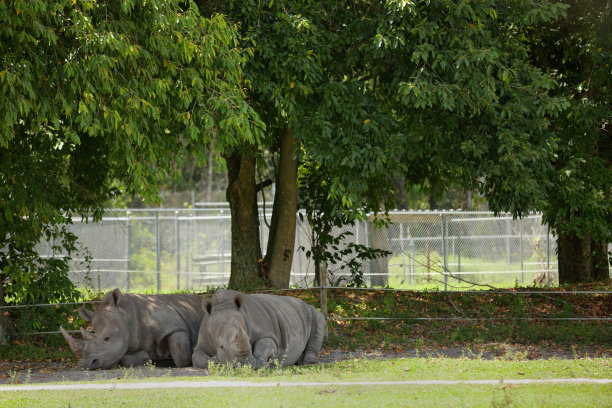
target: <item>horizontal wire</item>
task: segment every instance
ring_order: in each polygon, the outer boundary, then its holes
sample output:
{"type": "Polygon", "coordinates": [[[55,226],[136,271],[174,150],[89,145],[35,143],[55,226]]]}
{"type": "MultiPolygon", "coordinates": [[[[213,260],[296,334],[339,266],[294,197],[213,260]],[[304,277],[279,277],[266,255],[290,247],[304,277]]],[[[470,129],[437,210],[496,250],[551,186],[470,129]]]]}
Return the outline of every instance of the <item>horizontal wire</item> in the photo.
{"type": "MultiPolygon", "coordinates": [[[[254,293],[267,293],[312,290],[330,289],[337,290],[356,290],[379,291],[408,292],[406,293],[429,293],[452,294],[460,294],[465,293],[486,295],[491,294],[525,295],[530,294],[539,295],[546,294],[548,295],[553,294],[562,295],[566,294],[571,295],[596,294],[601,295],[612,295],[612,291],[554,291],[548,290],[538,291],[484,290],[444,290],[426,289],[422,290],[408,289],[378,288],[354,287],[322,286],[313,286],[315,287],[299,288],[271,289],[267,290],[258,290],[254,293]]],[[[19,308],[36,307],[59,306],[67,305],[96,304],[100,301],[84,301],[82,302],[52,303],[25,305],[10,305],[0,306],[0,309],[8,309],[19,308]]]]}
{"type": "MultiPolygon", "coordinates": [[[[328,317],[327,320],[361,320],[384,321],[399,321],[403,320],[426,321],[510,321],[508,320],[523,321],[541,320],[545,321],[612,321],[612,318],[583,318],[579,317],[575,318],[558,318],[536,317],[481,317],[483,318],[475,317],[328,317]]],[[[19,333],[15,335],[19,336],[53,334],[60,334],[60,331],[49,331],[45,332],[39,332],[19,333]]],[[[80,331],[72,330],[68,330],[69,333],[77,333],[80,331]]]]}
{"type": "Polygon", "coordinates": [[[516,320],[525,321],[535,320],[556,321],[612,321],[612,318],[602,317],[603,318],[594,317],[557,318],[541,317],[328,317],[328,320],[420,320],[433,321],[437,320],[444,321],[481,321],[479,320],[490,321],[516,320]]]}

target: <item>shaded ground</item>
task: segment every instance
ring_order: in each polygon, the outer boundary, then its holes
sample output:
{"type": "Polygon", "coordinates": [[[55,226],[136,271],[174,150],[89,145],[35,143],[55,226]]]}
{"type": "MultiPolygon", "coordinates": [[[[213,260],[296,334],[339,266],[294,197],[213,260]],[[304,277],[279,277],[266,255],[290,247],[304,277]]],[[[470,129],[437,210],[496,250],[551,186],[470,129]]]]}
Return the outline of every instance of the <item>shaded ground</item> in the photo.
{"type": "MultiPolygon", "coordinates": [[[[321,352],[320,359],[323,364],[358,358],[393,358],[404,357],[411,358],[434,357],[470,358],[517,360],[534,359],[596,357],[612,356],[612,347],[576,347],[570,348],[515,345],[496,343],[474,345],[469,347],[426,347],[412,348],[401,351],[391,351],[364,350],[350,351],[335,349],[326,349],[321,352]]],[[[45,361],[41,362],[29,361],[12,362],[8,361],[0,361],[0,384],[31,384],[72,381],[91,381],[111,379],[127,379],[190,377],[207,375],[206,371],[189,368],[179,368],[171,367],[163,362],[157,365],[148,365],[129,368],[118,367],[113,369],[88,371],[76,369],[76,361],[45,361]]]]}
{"type": "MultiPolygon", "coordinates": [[[[612,323],[608,320],[612,314],[612,296],[610,283],[602,287],[580,287],[534,293],[539,289],[532,288],[523,294],[520,289],[505,291],[444,293],[440,292],[397,292],[377,290],[328,290],[329,325],[329,335],[320,356],[322,364],[357,358],[436,357],[498,359],[513,360],[590,357],[612,357],[612,323]],[[570,290],[604,290],[609,292],[588,294],[574,293],[570,290]],[[398,320],[343,320],[350,318],[392,318],[398,320]],[[410,320],[427,318],[449,320],[410,320]]],[[[27,348],[27,341],[19,341],[20,353],[10,346],[0,347],[0,384],[44,383],[49,382],[196,376],[206,375],[206,371],[187,368],[177,369],[164,364],[106,370],[86,371],[76,370],[76,357],[66,346],[58,347],[27,348]]],[[[315,306],[319,306],[319,291],[292,291],[285,294],[296,296],[315,306]]]]}

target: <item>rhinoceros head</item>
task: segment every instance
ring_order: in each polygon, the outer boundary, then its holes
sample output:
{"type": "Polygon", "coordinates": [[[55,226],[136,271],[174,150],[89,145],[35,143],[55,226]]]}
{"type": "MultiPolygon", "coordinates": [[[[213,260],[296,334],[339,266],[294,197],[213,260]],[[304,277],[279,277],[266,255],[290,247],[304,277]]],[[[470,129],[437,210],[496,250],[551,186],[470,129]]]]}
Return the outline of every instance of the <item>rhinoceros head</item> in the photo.
{"type": "Polygon", "coordinates": [[[122,294],[119,288],[105,294],[96,313],[90,311],[82,307],[78,309],[79,313],[84,320],[93,322],[93,332],[89,332],[81,328],[83,340],[73,338],[60,326],[60,331],[73,351],[80,357],[77,367],[86,369],[109,368],[118,363],[128,350],[129,340],[129,331],[123,314],[118,307],[122,299],[122,294]]]}
{"type": "Polygon", "coordinates": [[[243,305],[241,295],[237,294],[230,301],[215,304],[213,309],[211,300],[205,301],[204,308],[205,312],[209,315],[208,324],[208,331],[213,344],[216,349],[216,353],[219,363],[224,364],[246,364],[253,365],[254,363],[250,341],[247,331],[247,326],[244,315],[239,311],[243,305]]]}

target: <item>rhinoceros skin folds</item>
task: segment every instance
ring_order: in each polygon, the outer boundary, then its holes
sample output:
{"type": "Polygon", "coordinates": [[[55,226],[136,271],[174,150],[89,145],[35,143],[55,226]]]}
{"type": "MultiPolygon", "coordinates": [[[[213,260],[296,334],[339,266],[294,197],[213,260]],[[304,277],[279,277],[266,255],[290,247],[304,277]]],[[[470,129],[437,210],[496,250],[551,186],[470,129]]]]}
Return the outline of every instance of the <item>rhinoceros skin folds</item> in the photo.
{"type": "Polygon", "coordinates": [[[69,335],[64,329],[60,327],[61,332],[74,352],[80,357],[77,367],[87,369],[109,368],[118,364],[129,367],[152,361],[171,359],[178,368],[192,365],[191,357],[197,340],[199,328],[204,316],[201,296],[192,294],[147,295],[123,293],[118,289],[114,289],[103,296],[98,309],[95,313],[82,307],[78,311],[83,319],[92,323],[94,332],[81,330],[83,339],[77,339],[69,335]]]}
{"type": "Polygon", "coordinates": [[[258,368],[271,363],[276,363],[286,366],[297,364],[310,364],[318,362],[318,354],[321,348],[325,333],[325,318],[316,308],[294,297],[265,294],[246,294],[231,290],[219,290],[209,299],[204,299],[202,305],[204,316],[192,358],[194,368],[206,368],[210,359],[214,358],[221,364],[247,364],[258,368]]]}

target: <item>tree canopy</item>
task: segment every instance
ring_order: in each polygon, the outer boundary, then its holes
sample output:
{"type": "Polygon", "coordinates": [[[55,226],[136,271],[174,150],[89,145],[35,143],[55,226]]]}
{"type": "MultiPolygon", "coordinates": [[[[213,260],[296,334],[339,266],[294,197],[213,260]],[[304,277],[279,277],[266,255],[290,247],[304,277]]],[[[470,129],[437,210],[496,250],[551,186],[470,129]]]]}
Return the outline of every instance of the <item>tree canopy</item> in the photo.
{"type": "MultiPolygon", "coordinates": [[[[256,165],[252,164],[268,150],[279,152],[274,213],[290,213],[280,228],[272,219],[272,238],[277,230],[287,232],[281,243],[271,238],[263,265],[254,260],[263,253],[240,247],[235,255],[242,258],[238,273],[253,272],[239,282],[254,282],[256,270],[275,269],[272,252],[292,253],[294,228],[289,219],[295,219],[297,163],[282,169],[283,156],[318,163],[329,181],[329,195],[348,208],[383,208],[392,205],[392,179],[396,173],[404,176],[408,184],[457,185],[481,191],[495,211],[511,211],[516,217],[538,208],[545,199],[545,188],[551,168],[549,155],[555,139],[549,122],[568,105],[564,100],[550,93],[557,83],[546,72],[530,62],[528,35],[531,26],[554,21],[563,15],[566,6],[553,2],[512,1],[508,2],[436,0],[432,1],[342,2],[199,2],[200,7],[222,12],[239,23],[243,44],[254,44],[253,58],[245,64],[245,74],[254,88],[247,98],[266,124],[266,137],[259,149],[249,151],[249,160],[231,162],[250,175],[245,185],[234,184],[228,191],[228,199],[237,209],[253,208],[256,165]],[[235,191],[250,191],[248,204],[240,205],[241,197],[235,191]],[[282,152],[283,143],[294,146],[282,152]]],[[[271,273],[287,276],[271,284],[287,285],[291,257],[284,256],[283,270],[271,273]]],[[[242,231],[257,229],[257,220],[242,226],[242,231]]],[[[250,219],[257,217],[256,211],[250,211],[250,219]]],[[[260,243],[253,232],[251,242],[260,243]]],[[[250,244],[236,241],[236,246],[250,244]]]]}
{"type": "Polygon", "coordinates": [[[555,143],[551,152],[551,182],[544,191],[546,199],[541,207],[545,220],[555,231],[558,237],[559,253],[559,275],[561,283],[605,279],[609,277],[608,258],[608,245],[612,240],[612,1],[582,1],[570,1],[567,18],[534,27],[529,36],[532,62],[557,81],[558,85],[553,92],[567,101],[569,105],[563,113],[551,121],[551,128],[555,135],[555,143]]]}
{"type": "Polygon", "coordinates": [[[152,201],[157,200],[158,185],[172,176],[174,162],[187,152],[201,161],[207,158],[207,146],[214,133],[224,136],[217,144],[219,150],[256,142],[262,135],[263,125],[247,101],[242,68],[252,50],[238,47],[237,27],[218,14],[203,17],[193,3],[170,0],[103,2],[88,0],[0,1],[0,195],[2,202],[0,217],[0,304],[6,296],[14,301],[27,302],[64,300],[75,295],[66,284],[67,259],[53,260],[42,258],[34,249],[39,240],[46,239],[70,254],[75,253],[75,237],[65,228],[74,215],[99,217],[102,204],[112,194],[111,183],[115,178],[152,201]],[[43,285],[47,290],[30,290],[46,279],[63,282],[58,285],[43,285]]]}
{"type": "MultiPolygon", "coordinates": [[[[493,210],[520,216],[532,210],[544,210],[547,219],[556,230],[591,235],[600,243],[610,240],[610,37],[610,2],[589,1],[568,6],[551,0],[491,0],[218,2],[166,0],[99,2],[94,0],[0,1],[0,198],[0,278],[11,295],[35,296],[26,288],[46,273],[49,262],[37,255],[34,246],[43,237],[74,253],[75,241],[64,226],[75,215],[100,215],[102,203],[113,194],[113,179],[156,203],[160,183],[170,179],[189,153],[197,163],[208,159],[211,148],[224,159],[228,174],[227,198],[232,210],[232,287],[250,287],[259,279],[272,286],[287,286],[294,246],[299,175],[325,182],[324,206],[354,217],[361,211],[394,207],[393,180],[399,174],[409,187],[418,185],[444,189],[451,185],[481,192],[493,210]],[[269,174],[277,186],[267,251],[261,249],[256,194],[273,181],[260,179],[259,174],[269,174]],[[305,163],[308,171],[297,171],[305,163]]],[[[65,260],[58,263],[58,277],[66,272],[65,260]]]]}

